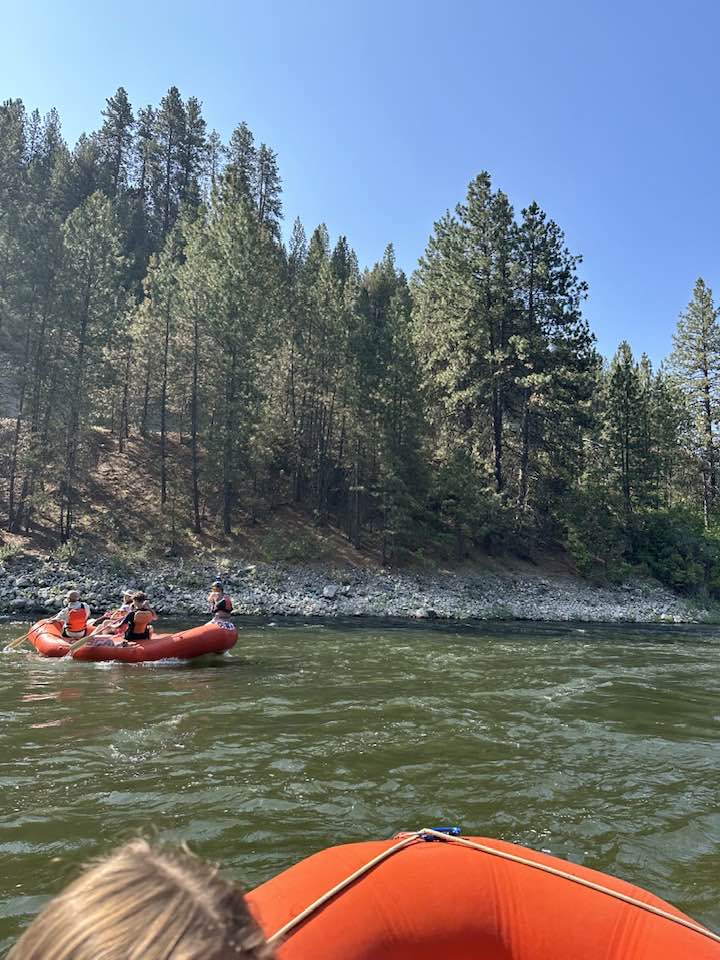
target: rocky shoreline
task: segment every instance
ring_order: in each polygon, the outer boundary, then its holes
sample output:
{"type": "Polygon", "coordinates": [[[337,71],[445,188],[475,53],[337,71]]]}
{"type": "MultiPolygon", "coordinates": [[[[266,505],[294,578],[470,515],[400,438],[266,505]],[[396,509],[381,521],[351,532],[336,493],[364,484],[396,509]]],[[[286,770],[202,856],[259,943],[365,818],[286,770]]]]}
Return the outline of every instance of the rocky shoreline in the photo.
{"type": "Polygon", "coordinates": [[[143,589],[160,615],[178,617],[205,615],[208,585],[218,577],[222,578],[239,615],[266,616],[413,618],[417,619],[579,621],[612,622],[704,622],[711,618],[709,612],[676,595],[652,580],[636,580],[619,586],[598,586],[577,577],[528,573],[423,573],[351,567],[331,568],[273,563],[205,562],[177,559],[136,566],[131,574],[112,560],[62,562],[52,558],[17,556],[0,565],[0,614],[23,618],[60,609],[66,589],[78,587],[94,612],[114,608],[124,587],[143,589]]]}

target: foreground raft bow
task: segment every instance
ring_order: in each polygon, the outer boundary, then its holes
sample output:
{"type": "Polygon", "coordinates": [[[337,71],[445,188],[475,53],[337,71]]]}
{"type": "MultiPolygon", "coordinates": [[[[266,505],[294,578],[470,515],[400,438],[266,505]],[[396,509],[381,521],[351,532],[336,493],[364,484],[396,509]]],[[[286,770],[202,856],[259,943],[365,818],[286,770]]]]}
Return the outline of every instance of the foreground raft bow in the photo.
{"type": "Polygon", "coordinates": [[[503,841],[462,837],[423,829],[386,841],[357,843],[329,848],[304,860],[248,894],[251,909],[278,951],[278,960],[720,960],[720,937],[644,889],[595,871],[503,841]]]}
{"type": "MultiPolygon", "coordinates": [[[[170,634],[154,633],[150,639],[136,641],[133,645],[107,644],[97,637],[74,651],[71,656],[76,660],[91,661],[114,661],[136,663],[169,659],[190,659],[208,654],[222,653],[234,646],[237,640],[237,629],[233,623],[226,627],[211,622],[189,629],[170,634]]],[[[39,621],[28,631],[28,639],[40,654],[47,657],[66,657],[70,650],[70,642],[62,637],[62,624],[50,621],[39,621]]]]}

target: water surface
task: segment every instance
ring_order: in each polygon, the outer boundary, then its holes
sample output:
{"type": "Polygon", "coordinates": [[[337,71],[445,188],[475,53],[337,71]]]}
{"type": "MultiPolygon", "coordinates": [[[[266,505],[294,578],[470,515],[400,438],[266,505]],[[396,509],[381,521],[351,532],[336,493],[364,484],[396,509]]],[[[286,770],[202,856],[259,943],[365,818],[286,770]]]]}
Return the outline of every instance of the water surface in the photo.
{"type": "MultiPolygon", "coordinates": [[[[136,666],[66,662],[17,653],[0,657],[0,955],[47,897],[62,887],[79,863],[140,832],[188,842],[202,856],[220,861],[230,875],[254,886],[312,852],[334,843],[389,836],[401,829],[457,823],[465,833],[504,838],[624,877],[652,890],[716,929],[720,926],[720,772],[718,645],[716,628],[511,624],[470,626],[295,622],[245,624],[233,654],[209,663],[136,666]]],[[[0,644],[19,633],[17,625],[0,624],[0,644]]]]}

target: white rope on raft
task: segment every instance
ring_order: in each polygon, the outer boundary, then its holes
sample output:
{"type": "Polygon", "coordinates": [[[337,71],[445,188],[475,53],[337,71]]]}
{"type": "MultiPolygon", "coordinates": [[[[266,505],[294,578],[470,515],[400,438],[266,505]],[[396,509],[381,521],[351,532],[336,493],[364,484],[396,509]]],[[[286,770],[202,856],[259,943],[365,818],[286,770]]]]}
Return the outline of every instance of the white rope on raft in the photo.
{"type": "Polygon", "coordinates": [[[720,935],[694,922],[623,893],[552,866],[534,861],[527,858],[459,837],[452,836],[429,828],[424,828],[418,831],[404,835],[401,840],[359,868],[316,900],[267,939],[270,945],[276,945],[320,907],[384,860],[402,849],[428,837],[444,842],[451,842],[567,880],[597,892],[614,898],[679,925],[720,944],[720,935]]]}
{"type": "Polygon", "coordinates": [[[268,938],[268,942],[271,946],[276,945],[279,940],[284,939],[285,935],[296,927],[325,903],[381,862],[401,849],[417,842],[419,834],[413,833],[387,849],[365,864],[320,897],[268,938]]]}

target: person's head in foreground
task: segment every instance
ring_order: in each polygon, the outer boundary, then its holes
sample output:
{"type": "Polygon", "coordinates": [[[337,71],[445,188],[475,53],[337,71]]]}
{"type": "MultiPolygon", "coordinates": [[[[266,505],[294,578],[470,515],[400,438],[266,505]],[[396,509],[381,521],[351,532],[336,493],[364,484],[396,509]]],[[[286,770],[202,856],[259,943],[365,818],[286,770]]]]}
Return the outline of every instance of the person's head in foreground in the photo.
{"type": "Polygon", "coordinates": [[[248,909],[240,887],[222,878],[217,869],[185,851],[155,849],[145,840],[135,840],[114,851],[105,859],[89,868],[43,909],[8,955],[7,960],[271,960],[273,953],[248,909]]]}

